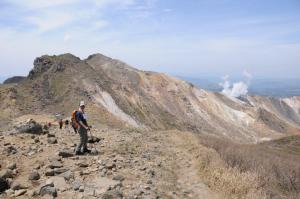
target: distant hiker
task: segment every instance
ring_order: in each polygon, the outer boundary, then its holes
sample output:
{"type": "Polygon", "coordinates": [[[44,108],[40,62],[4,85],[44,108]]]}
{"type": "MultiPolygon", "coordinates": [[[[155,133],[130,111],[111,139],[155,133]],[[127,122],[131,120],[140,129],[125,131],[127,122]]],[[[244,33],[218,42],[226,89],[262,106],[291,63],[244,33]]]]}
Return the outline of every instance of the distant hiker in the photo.
{"type": "Polygon", "coordinates": [[[59,128],[62,129],[63,125],[63,120],[61,119],[60,118],[58,124],[59,122],[59,128]]]}
{"type": "Polygon", "coordinates": [[[79,106],[79,110],[77,111],[76,112],[76,116],[75,118],[79,128],[78,127],[78,131],[80,136],[80,142],[76,150],[76,155],[81,155],[85,153],[85,152],[89,153],[92,151],[88,149],[87,148],[88,136],[87,131],[91,130],[90,129],[87,122],[87,117],[85,111],[85,105],[84,101],[81,101],[79,106]]]}
{"type": "Polygon", "coordinates": [[[65,128],[68,128],[69,126],[69,120],[67,120],[69,119],[65,120],[65,128]]]}

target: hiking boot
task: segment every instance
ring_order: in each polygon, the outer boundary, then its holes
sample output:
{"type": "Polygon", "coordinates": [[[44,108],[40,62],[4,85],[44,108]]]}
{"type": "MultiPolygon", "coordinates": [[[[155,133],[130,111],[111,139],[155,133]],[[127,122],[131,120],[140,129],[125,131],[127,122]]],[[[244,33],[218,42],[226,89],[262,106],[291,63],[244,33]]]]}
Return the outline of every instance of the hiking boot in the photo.
{"type": "Polygon", "coordinates": [[[76,151],[75,154],[76,155],[84,155],[84,153],[80,151],[76,151]]]}
{"type": "Polygon", "coordinates": [[[91,153],[91,150],[87,149],[85,149],[84,148],[83,153],[91,153]]]}

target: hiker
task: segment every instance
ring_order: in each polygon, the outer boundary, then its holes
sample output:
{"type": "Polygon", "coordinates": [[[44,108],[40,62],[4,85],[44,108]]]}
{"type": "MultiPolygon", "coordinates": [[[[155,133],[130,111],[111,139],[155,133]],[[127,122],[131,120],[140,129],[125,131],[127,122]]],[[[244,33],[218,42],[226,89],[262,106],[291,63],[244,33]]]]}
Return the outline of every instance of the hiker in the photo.
{"type": "Polygon", "coordinates": [[[60,118],[58,124],[59,122],[59,128],[62,129],[63,125],[63,120],[61,119],[60,118]]]}
{"type": "Polygon", "coordinates": [[[68,128],[69,126],[69,120],[67,118],[65,121],[65,128],[68,128]]]}
{"type": "Polygon", "coordinates": [[[87,148],[88,136],[87,132],[90,130],[90,127],[88,126],[86,113],[85,112],[85,105],[84,101],[81,101],[79,106],[79,110],[76,113],[76,118],[75,118],[79,128],[78,127],[78,132],[80,136],[80,142],[76,150],[76,155],[82,155],[86,152],[89,153],[92,151],[87,148]]]}

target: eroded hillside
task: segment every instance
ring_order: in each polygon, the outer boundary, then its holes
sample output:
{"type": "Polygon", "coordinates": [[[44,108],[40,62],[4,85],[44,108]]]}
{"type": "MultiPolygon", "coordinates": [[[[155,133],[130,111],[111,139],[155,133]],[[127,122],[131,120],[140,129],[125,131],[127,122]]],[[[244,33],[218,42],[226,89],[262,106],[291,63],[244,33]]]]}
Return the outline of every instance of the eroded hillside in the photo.
{"type": "Polygon", "coordinates": [[[300,98],[281,99],[253,96],[247,96],[244,100],[228,97],[218,93],[212,93],[196,87],[189,83],[164,74],[138,70],[118,60],[112,59],[100,54],[91,55],[87,59],[82,60],[70,54],[55,56],[44,56],[37,58],[34,62],[34,67],[30,72],[27,78],[16,84],[1,85],[1,99],[4,103],[0,105],[7,113],[2,117],[3,121],[10,121],[14,118],[26,114],[49,114],[62,113],[66,118],[77,107],[78,101],[85,100],[88,104],[88,109],[90,116],[94,123],[112,127],[132,127],[144,129],[161,130],[177,129],[222,136],[241,142],[256,142],[263,140],[276,138],[291,134],[298,134],[300,125],[299,106],[300,98]]]}

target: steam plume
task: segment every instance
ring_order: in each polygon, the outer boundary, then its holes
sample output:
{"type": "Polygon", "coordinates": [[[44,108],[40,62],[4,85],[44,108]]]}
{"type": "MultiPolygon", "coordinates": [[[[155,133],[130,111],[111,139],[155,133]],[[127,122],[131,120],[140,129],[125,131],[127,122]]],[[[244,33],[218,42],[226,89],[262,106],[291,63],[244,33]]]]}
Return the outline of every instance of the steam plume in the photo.
{"type": "Polygon", "coordinates": [[[230,78],[229,75],[227,75],[222,78],[223,80],[223,82],[219,84],[223,89],[222,91],[225,95],[237,98],[241,96],[247,95],[249,86],[252,78],[252,75],[248,72],[245,70],[243,73],[243,77],[244,75],[245,79],[244,81],[234,82],[232,85],[229,79],[230,78]]]}

